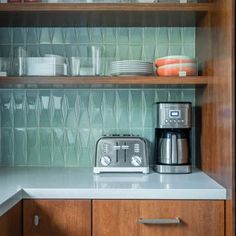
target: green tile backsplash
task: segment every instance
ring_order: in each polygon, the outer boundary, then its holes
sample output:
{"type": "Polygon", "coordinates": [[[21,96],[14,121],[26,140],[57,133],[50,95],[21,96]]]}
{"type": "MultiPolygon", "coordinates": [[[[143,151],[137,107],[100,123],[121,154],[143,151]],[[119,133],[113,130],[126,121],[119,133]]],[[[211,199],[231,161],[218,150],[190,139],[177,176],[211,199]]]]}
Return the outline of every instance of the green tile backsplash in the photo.
{"type": "MultiPolygon", "coordinates": [[[[94,161],[95,144],[97,139],[103,134],[120,133],[120,134],[129,133],[140,135],[153,142],[154,128],[152,113],[152,103],[159,101],[191,101],[195,105],[195,89],[161,89],[44,89],[0,89],[0,121],[1,125],[0,142],[0,165],[11,166],[92,166],[94,161]]],[[[70,27],[62,28],[53,27],[45,28],[1,28],[0,30],[0,57],[13,57],[15,46],[24,46],[32,56],[42,56],[48,53],[63,55],[67,57],[73,56],[88,57],[90,45],[100,45],[102,49],[102,56],[109,59],[136,59],[153,60],[158,57],[174,54],[184,54],[195,57],[195,28],[187,27],[180,28],[176,27],[162,27],[158,28],[146,27],[141,28],[137,27],[95,28],[70,27]]],[[[194,151],[195,143],[195,126],[192,133],[192,145],[194,151]]],[[[195,160],[195,152],[193,151],[191,160],[195,160]]],[[[151,152],[153,152],[153,145],[151,145],[151,152]]]]}
{"type": "MultiPolygon", "coordinates": [[[[142,136],[146,138],[153,143],[154,128],[153,115],[153,103],[159,101],[190,101],[195,104],[195,89],[187,89],[183,90],[179,89],[67,89],[63,90],[53,89],[46,90],[28,89],[20,89],[16,90],[0,89],[1,123],[1,128],[0,157],[1,165],[8,166],[92,166],[94,161],[95,144],[97,139],[104,134],[110,134],[114,133],[125,134],[129,133],[142,136]]],[[[194,137],[192,137],[192,146],[194,146],[194,137]]]]}
{"type": "Polygon", "coordinates": [[[185,54],[191,56],[195,56],[195,27],[125,27],[107,28],[109,27],[95,28],[91,27],[87,28],[79,27],[70,27],[62,28],[58,27],[40,28],[6,28],[2,27],[0,30],[0,57],[12,57],[14,54],[14,47],[19,46],[24,46],[30,54],[32,56],[42,56],[49,53],[63,55],[67,57],[75,56],[84,57],[90,57],[90,45],[100,45],[102,48],[102,56],[105,58],[128,59],[138,59],[153,60],[157,57],[176,54],[185,54]]]}

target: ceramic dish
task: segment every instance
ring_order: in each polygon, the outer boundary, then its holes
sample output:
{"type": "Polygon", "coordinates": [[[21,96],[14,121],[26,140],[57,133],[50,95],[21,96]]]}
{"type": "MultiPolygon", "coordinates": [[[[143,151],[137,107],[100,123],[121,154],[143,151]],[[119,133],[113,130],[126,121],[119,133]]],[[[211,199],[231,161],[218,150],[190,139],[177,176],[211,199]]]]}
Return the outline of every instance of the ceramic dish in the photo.
{"type": "Polygon", "coordinates": [[[197,67],[196,63],[187,63],[183,64],[174,64],[162,66],[157,68],[156,73],[159,76],[192,76],[197,75],[197,67]]]}
{"type": "Polygon", "coordinates": [[[174,56],[169,56],[163,57],[156,59],[155,64],[156,67],[172,64],[183,63],[195,63],[196,61],[196,59],[188,56],[180,55],[172,55],[174,56]]]}

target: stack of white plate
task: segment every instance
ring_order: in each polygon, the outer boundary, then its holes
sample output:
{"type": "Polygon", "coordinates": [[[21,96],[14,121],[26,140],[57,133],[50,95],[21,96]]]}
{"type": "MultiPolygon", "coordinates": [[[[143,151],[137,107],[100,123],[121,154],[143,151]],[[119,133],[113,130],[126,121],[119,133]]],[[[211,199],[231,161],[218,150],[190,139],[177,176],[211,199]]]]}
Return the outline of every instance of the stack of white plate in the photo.
{"type": "Polygon", "coordinates": [[[153,73],[153,63],[140,60],[122,60],[120,61],[115,61],[111,62],[111,74],[114,75],[118,76],[121,75],[125,76],[128,75],[152,75],[153,73]]]}

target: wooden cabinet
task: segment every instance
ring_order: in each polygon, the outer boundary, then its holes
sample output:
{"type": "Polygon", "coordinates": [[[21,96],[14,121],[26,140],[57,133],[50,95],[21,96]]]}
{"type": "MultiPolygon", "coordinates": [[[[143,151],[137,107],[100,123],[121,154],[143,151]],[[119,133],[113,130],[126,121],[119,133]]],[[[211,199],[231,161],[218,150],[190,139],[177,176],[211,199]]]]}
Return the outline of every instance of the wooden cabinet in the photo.
{"type": "MultiPolygon", "coordinates": [[[[196,87],[196,119],[200,120],[196,130],[200,130],[201,141],[196,148],[197,164],[203,171],[225,187],[229,193],[229,198],[226,202],[226,235],[235,235],[235,142],[235,61],[234,57],[235,51],[235,0],[210,0],[206,3],[188,4],[101,4],[94,3],[88,4],[48,4],[42,3],[0,4],[0,27],[15,27],[19,26],[28,27],[34,26],[45,27],[49,26],[60,27],[78,26],[85,27],[196,27],[196,56],[200,62],[201,76],[189,77],[182,79],[176,78],[136,76],[118,78],[114,77],[71,77],[67,78],[61,77],[24,77],[20,78],[14,77],[0,78],[0,88],[19,86],[28,87],[36,86],[41,87],[62,85],[66,88],[84,86],[101,88],[100,84],[108,84],[116,86],[144,85],[149,87],[158,86],[163,86],[168,89],[168,86],[176,86],[181,88],[196,87]]],[[[188,215],[187,219],[194,220],[190,224],[170,227],[180,230],[185,227],[190,230],[194,229],[199,224],[204,229],[212,226],[206,221],[197,222],[197,215],[188,215]]],[[[105,211],[104,221],[109,221],[108,229],[104,228],[104,236],[107,232],[113,235],[121,235],[126,226],[119,226],[120,230],[113,232],[109,225],[115,225],[117,216],[110,220],[109,214],[113,215],[113,211],[105,211]]],[[[156,230],[157,226],[131,225],[141,234],[145,228],[156,230]]],[[[211,202],[209,211],[200,211],[208,216],[209,212],[214,211],[216,202],[211,202]]],[[[102,202],[95,202],[95,208],[101,211],[99,207],[102,202]]],[[[215,215],[211,213],[212,219],[216,220],[215,215]]],[[[192,231],[187,235],[197,235],[192,231]]],[[[222,232],[217,228],[216,235],[222,232]]],[[[125,212],[128,218],[133,216],[125,212]]],[[[201,200],[200,205],[207,204],[201,200]]],[[[93,219],[97,221],[103,220],[99,218],[93,219]]],[[[194,206],[198,202],[192,202],[194,206]]],[[[166,226],[160,228],[166,230],[166,226]]],[[[198,226],[196,230],[202,229],[198,226]]],[[[130,208],[133,215],[132,206],[130,208]]],[[[94,214],[98,216],[99,212],[94,214]]],[[[191,206],[186,208],[191,209],[191,206]]]]}
{"type": "Polygon", "coordinates": [[[0,216],[0,235],[3,236],[22,236],[22,206],[21,202],[19,203],[6,213],[4,215],[0,216]]]}
{"type": "Polygon", "coordinates": [[[183,201],[175,200],[171,201],[163,200],[101,200],[95,200],[93,203],[93,235],[96,236],[153,236],[171,236],[169,235],[178,236],[224,236],[224,201],[183,201]],[[138,221],[143,218],[144,224],[138,221]],[[151,224],[154,219],[155,224],[151,224]],[[179,219],[181,223],[177,223],[179,219]],[[168,225],[164,223],[169,222],[168,225]]]}
{"type": "Polygon", "coordinates": [[[26,236],[91,236],[91,201],[87,200],[23,200],[23,235],[26,236]]]}

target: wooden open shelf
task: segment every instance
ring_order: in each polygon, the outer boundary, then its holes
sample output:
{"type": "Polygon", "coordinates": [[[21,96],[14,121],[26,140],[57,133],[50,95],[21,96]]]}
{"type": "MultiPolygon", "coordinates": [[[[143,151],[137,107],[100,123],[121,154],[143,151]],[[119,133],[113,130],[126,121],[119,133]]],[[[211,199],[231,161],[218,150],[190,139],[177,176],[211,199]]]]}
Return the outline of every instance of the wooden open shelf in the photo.
{"type": "Polygon", "coordinates": [[[196,87],[203,87],[207,85],[209,77],[204,76],[182,77],[168,77],[146,76],[133,76],[111,77],[92,77],[0,77],[0,87],[16,87],[22,85],[25,87],[32,87],[32,85],[38,87],[50,86],[69,87],[82,87],[86,86],[99,87],[102,85],[105,87],[111,85],[116,86],[120,86],[126,87],[132,85],[152,87],[158,86],[159,87],[179,87],[183,88],[196,87]]]}
{"type": "Polygon", "coordinates": [[[125,4],[103,3],[60,3],[56,4],[48,3],[20,3],[16,4],[0,4],[0,26],[70,26],[74,25],[79,26],[137,26],[141,27],[144,26],[179,26],[195,26],[197,21],[203,17],[203,15],[212,10],[214,5],[212,3],[176,4],[152,3],[125,4]]]}

